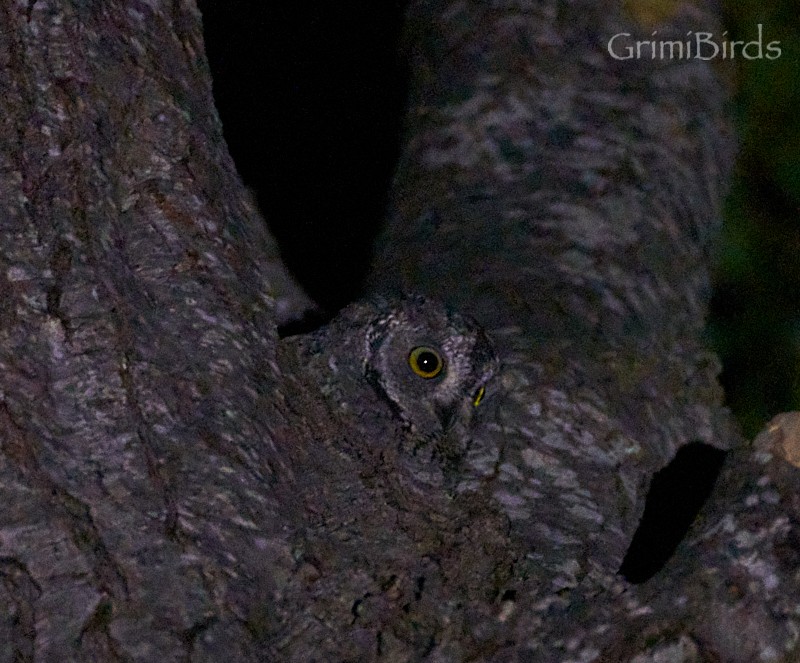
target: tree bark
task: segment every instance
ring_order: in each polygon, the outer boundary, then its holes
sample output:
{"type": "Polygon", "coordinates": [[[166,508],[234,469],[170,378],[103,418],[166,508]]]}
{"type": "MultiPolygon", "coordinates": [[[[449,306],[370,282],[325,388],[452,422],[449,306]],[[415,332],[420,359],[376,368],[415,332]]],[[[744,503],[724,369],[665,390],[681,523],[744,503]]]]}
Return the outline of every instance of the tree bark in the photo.
{"type": "Polygon", "coordinates": [[[275,322],[281,299],[292,296],[274,244],[243,191],[225,147],[213,105],[197,10],[192,3],[43,3],[26,5],[6,2],[0,10],[2,174],[0,371],[2,375],[0,488],[4,505],[0,530],[4,582],[0,586],[0,657],[4,660],[259,660],[247,622],[275,583],[280,564],[273,552],[287,548],[285,522],[276,495],[268,488],[285,461],[273,442],[283,428],[274,359],[277,337],[275,322]]]}
{"type": "MultiPolygon", "coordinates": [[[[720,197],[732,159],[732,145],[724,112],[725,92],[707,61],[614,60],[605,48],[614,33],[640,33],[643,28],[611,3],[505,4],[417,2],[410,9],[408,49],[414,75],[407,141],[394,187],[394,203],[372,281],[376,290],[417,290],[473,314],[491,330],[505,360],[501,431],[485,430],[471,481],[496,471],[494,495],[516,528],[545,559],[550,548],[559,567],[566,553],[581,568],[618,566],[638,521],[649,478],[685,444],[696,440],[726,448],[736,439],[716,383],[717,363],[701,342],[708,292],[709,246],[720,223],[720,197]],[[543,509],[566,510],[560,522],[541,517],[543,509]],[[551,439],[542,448],[531,439],[551,439]]],[[[698,24],[715,26],[713,15],[677,10],[660,28],[664,37],[698,24]]]]}
{"type": "MultiPolygon", "coordinates": [[[[777,419],[750,449],[737,437],[716,382],[717,362],[702,344],[710,257],[732,154],[725,89],[708,60],[613,60],[605,46],[615,32],[679,39],[689,30],[719,31],[711,7],[663,4],[658,15],[609,3],[411,3],[406,47],[414,75],[405,146],[368,294],[422,293],[472,314],[491,336],[502,364],[470,426],[454,485],[417,484],[401,427],[365,427],[326,398],[316,369],[301,362],[296,340],[278,340],[277,324],[307,306],[235,172],[213,106],[198,11],[189,0],[170,3],[139,2],[0,4],[0,296],[0,661],[711,661],[797,661],[800,437],[794,415],[777,419]],[[734,451],[702,516],[665,569],[644,585],[632,586],[616,573],[641,517],[650,479],[686,444],[698,441],[734,451]]],[[[307,343],[343,337],[332,356],[357,363],[361,341],[346,314],[307,343]]]]}

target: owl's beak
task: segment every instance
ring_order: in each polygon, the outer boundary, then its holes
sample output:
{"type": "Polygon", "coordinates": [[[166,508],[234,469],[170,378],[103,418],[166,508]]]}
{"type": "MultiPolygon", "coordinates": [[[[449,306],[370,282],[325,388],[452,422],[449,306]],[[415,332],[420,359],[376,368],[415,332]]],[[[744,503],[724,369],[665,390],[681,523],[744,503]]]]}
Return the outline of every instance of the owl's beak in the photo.
{"type": "Polygon", "coordinates": [[[437,417],[441,424],[442,431],[446,433],[452,425],[456,413],[455,408],[438,406],[435,408],[437,417]]]}

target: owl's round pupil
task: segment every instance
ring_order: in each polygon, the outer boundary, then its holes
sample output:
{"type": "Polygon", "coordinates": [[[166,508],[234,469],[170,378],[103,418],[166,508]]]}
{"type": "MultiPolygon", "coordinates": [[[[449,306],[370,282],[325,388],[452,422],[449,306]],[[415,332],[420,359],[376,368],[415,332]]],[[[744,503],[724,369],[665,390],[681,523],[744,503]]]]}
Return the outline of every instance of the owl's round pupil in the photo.
{"type": "Polygon", "coordinates": [[[424,346],[420,346],[413,349],[409,356],[409,364],[413,372],[417,375],[426,379],[433,378],[440,374],[444,366],[444,362],[439,354],[435,349],[424,346]]]}
{"type": "Polygon", "coordinates": [[[438,364],[438,358],[431,352],[424,352],[419,355],[418,359],[418,363],[421,368],[426,371],[430,371],[435,369],[438,364]]]}

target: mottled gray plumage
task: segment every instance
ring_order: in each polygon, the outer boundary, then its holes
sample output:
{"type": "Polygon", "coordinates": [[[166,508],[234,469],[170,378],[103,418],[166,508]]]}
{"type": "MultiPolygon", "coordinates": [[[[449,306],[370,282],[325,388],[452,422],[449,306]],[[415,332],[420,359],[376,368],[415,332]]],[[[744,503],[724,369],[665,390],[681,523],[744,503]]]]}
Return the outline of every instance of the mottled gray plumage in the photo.
{"type": "Polygon", "coordinates": [[[470,318],[448,311],[438,303],[419,296],[409,296],[394,300],[378,298],[348,306],[329,324],[310,335],[286,339],[288,357],[308,380],[315,382],[335,414],[345,422],[346,429],[357,429],[363,444],[382,449],[393,440],[401,440],[402,449],[419,459],[445,458],[450,462],[462,456],[468,443],[467,429],[487,385],[497,369],[497,360],[490,342],[478,324],[470,318]],[[442,361],[435,376],[424,377],[413,370],[412,353],[419,347],[425,360],[437,355],[442,361]]]}

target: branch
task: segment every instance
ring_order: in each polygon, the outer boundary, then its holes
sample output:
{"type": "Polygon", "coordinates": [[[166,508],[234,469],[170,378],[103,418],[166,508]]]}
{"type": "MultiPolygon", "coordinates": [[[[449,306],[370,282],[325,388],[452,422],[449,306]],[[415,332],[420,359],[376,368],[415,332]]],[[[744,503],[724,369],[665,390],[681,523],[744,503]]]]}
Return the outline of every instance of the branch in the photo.
{"type": "Polygon", "coordinates": [[[375,266],[372,288],[379,291],[413,290],[438,297],[451,306],[473,313],[492,333],[504,363],[503,378],[490,399],[496,410],[474,434],[470,469],[460,489],[468,492],[490,480],[492,495],[547,576],[570,588],[593,567],[616,570],[639,522],[650,477],[672,459],[679,448],[695,440],[727,449],[739,442],[716,380],[720,365],[701,340],[707,305],[709,252],[720,223],[720,204],[733,154],[724,91],[709,61],[656,59],[615,60],[607,51],[608,40],[617,33],[648,34],[656,27],[662,39],[683,38],[687,29],[719,29],[712,11],[677,4],[657,25],[642,24],[649,17],[628,14],[616,3],[563,2],[557,5],[418,2],[410,6],[406,45],[414,77],[405,146],[394,187],[393,206],[375,266]]]}

